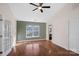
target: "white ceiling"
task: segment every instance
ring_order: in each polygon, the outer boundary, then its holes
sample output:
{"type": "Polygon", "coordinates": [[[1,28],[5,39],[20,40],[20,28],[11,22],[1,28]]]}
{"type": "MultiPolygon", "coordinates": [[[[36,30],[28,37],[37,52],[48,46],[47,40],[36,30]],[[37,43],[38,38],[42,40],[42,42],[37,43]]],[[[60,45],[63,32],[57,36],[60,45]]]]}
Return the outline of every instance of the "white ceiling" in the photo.
{"type": "MultiPolygon", "coordinates": [[[[39,10],[33,11],[31,11],[37,7],[31,5],[28,3],[10,3],[7,5],[9,5],[13,13],[17,20],[31,21],[44,22],[45,22],[51,17],[55,15],[55,13],[57,13],[61,8],[62,10],[62,6],[63,8],[65,4],[63,3],[44,3],[43,5],[51,6],[52,7],[48,9],[47,7],[47,9],[43,9],[44,11],[42,14],[39,10]]],[[[37,2],[36,4],[38,4],[37,2]]]]}

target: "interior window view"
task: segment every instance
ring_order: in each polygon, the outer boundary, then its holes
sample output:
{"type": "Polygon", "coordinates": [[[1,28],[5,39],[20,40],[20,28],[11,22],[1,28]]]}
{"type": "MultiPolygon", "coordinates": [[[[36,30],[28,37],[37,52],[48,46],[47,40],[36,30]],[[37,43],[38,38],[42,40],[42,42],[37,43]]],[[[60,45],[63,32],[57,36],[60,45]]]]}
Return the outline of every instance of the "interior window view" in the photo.
{"type": "Polygon", "coordinates": [[[79,23],[79,3],[0,3],[0,56],[79,56],[79,25],[78,27],[79,23]]]}
{"type": "Polygon", "coordinates": [[[29,25],[27,26],[26,27],[26,38],[30,38],[37,37],[41,37],[39,36],[40,34],[40,29],[38,25],[33,25],[35,26],[29,25]]]}

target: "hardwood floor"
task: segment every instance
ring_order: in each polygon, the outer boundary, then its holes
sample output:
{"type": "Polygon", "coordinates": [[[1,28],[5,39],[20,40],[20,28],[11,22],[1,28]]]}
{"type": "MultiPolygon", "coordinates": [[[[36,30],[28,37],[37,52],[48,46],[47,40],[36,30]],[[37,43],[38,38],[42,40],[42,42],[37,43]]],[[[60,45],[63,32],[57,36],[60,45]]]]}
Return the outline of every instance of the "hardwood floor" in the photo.
{"type": "Polygon", "coordinates": [[[27,41],[21,42],[17,42],[16,47],[12,49],[12,51],[7,55],[10,56],[79,56],[79,54],[77,54],[71,51],[69,51],[54,44],[50,41],[45,40],[41,40],[39,41],[27,41]]]}

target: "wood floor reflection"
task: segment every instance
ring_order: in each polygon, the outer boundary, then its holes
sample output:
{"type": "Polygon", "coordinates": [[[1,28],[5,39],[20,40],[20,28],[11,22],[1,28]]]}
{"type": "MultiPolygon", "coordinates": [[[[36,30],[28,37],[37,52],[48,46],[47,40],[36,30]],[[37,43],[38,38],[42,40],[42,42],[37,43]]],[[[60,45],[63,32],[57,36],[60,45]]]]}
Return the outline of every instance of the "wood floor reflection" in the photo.
{"type": "Polygon", "coordinates": [[[65,49],[54,44],[50,41],[44,40],[40,40],[42,41],[29,41],[17,42],[16,47],[12,49],[12,51],[7,55],[10,56],[76,56],[79,55],[71,51],[69,51],[65,49]]]}

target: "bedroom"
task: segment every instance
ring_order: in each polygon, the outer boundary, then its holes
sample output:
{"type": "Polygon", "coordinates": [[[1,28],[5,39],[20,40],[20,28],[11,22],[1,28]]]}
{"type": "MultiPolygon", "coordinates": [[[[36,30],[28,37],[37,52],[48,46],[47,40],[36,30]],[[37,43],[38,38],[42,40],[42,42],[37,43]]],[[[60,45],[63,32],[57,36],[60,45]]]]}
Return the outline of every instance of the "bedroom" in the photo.
{"type": "MultiPolygon", "coordinates": [[[[21,54],[21,55],[53,55],[51,56],[56,55],[79,55],[79,48],[78,44],[79,46],[78,40],[79,42],[78,34],[79,36],[79,30],[78,32],[79,28],[78,29],[79,21],[79,10],[78,12],[79,8],[79,4],[77,3],[43,3],[43,6],[50,6],[50,8],[45,8],[44,7],[43,12],[38,9],[34,11],[31,11],[37,7],[32,5],[31,5],[28,3],[3,3],[1,4],[0,2],[0,55],[8,55],[11,51],[12,53],[11,55],[13,55],[14,51],[13,53],[12,50],[12,49],[16,50],[16,53],[14,55],[18,55],[17,56],[21,54]],[[36,51],[38,52],[28,52],[28,54],[27,53],[23,54],[25,51],[19,52],[21,51],[20,48],[15,46],[18,46],[25,45],[25,43],[28,43],[27,48],[27,52],[30,48],[30,51],[33,50],[33,44],[34,46],[34,51],[38,50],[36,51]],[[55,52],[59,54],[52,54],[52,51],[50,45],[52,45],[54,44],[58,45],[55,48],[58,46],[58,48],[55,52]],[[58,49],[62,50],[65,49],[64,51],[67,50],[66,54],[64,54],[60,52],[58,52],[58,49]],[[49,34],[52,34],[52,36],[51,40],[49,40],[49,34]],[[41,46],[44,48],[39,48],[39,44],[43,44],[41,46]],[[43,53],[39,53],[41,49],[42,52],[43,50],[43,53]],[[6,27],[7,32],[3,31],[5,30],[6,27]],[[18,52],[17,53],[18,49],[19,48],[20,51],[18,52]],[[30,29],[30,30],[27,29],[31,28],[30,29]],[[46,50],[47,52],[47,53],[45,52],[46,50]],[[33,43],[36,42],[35,44],[33,43]],[[45,48],[44,46],[45,44],[45,48]],[[8,24],[9,23],[11,24],[8,24]],[[6,48],[7,47],[9,48],[6,48]],[[63,48],[60,48],[61,47],[63,48]],[[71,52],[72,51],[74,52],[71,52]]],[[[39,3],[35,3],[33,4],[39,5],[39,3]]]]}

